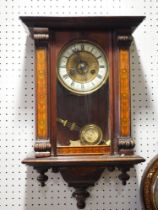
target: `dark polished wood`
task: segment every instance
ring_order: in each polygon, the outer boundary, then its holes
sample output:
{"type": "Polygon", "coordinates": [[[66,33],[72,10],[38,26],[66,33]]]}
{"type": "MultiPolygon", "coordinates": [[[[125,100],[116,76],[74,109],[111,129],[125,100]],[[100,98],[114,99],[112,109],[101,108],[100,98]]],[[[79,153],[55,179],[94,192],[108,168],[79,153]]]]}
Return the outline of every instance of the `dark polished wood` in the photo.
{"type": "Polygon", "coordinates": [[[118,177],[122,182],[123,185],[126,185],[127,181],[131,178],[130,177],[127,173],[130,169],[129,165],[123,167],[119,167],[119,169],[121,172],[121,173],[118,177]]]}
{"type": "Polygon", "coordinates": [[[48,167],[34,167],[34,169],[39,173],[39,177],[38,175],[37,179],[40,183],[42,188],[43,187],[45,186],[45,182],[48,180],[48,176],[44,174],[48,171],[48,167]]]}
{"type": "Polygon", "coordinates": [[[78,208],[83,209],[85,206],[85,201],[88,196],[89,198],[89,193],[87,190],[88,187],[93,186],[94,186],[94,184],[100,177],[105,168],[103,167],[95,168],[97,167],[87,166],[82,166],[78,167],[72,167],[66,168],[68,167],[62,167],[60,170],[61,174],[64,179],[68,184],[70,187],[74,187],[75,188],[75,192],[73,192],[72,196],[76,198],[78,208]],[[88,170],[88,174],[87,172],[88,170]]]}
{"type": "Polygon", "coordinates": [[[52,168],[52,172],[56,173],[60,171],[63,178],[68,184],[68,186],[73,187],[75,190],[72,195],[77,200],[77,204],[78,208],[82,209],[86,206],[85,201],[88,196],[89,198],[89,192],[87,191],[88,187],[93,186],[100,177],[105,168],[112,172],[117,167],[121,172],[118,177],[122,182],[124,186],[130,177],[127,173],[134,165],[146,160],[139,156],[123,156],[125,157],[120,156],[94,155],[89,156],[63,156],[42,158],[38,158],[38,159],[34,157],[23,160],[23,163],[30,166],[34,166],[40,174],[37,179],[41,184],[41,186],[45,186],[45,182],[47,181],[48,177],[44,174],[48,169],[52,168]]]}
{"type": "Polygon", "coordinates": [[[132,166],[134,165],[145,161],[145,159],[140,156],[132,155],[126,156],[128,155],[123,156],[119,155],[83,155],[81,156],[61,156],[53,157],[53,156],[45,158],[36,158],[33,156],[25,159],[21,162],[23,163],[30,166],[43,166],[52,167],[56,166],[60,167],[65,166],[69,167],[70,166],[84,166],[88,165],[97,166],[124,166],[128,165],[132,166]]]}
{"type": "MultiPolygon", "coordinates": [[[[130,113],[130,82],[129,49],[132,38],[132,33],[135,29],[143,20],[145,16],[107,17],[19,17],[28,27],[35,42],[36,48],[46,46],[48,57],[47,65],[48,71],[47,85],[48,102],[47,106],[48,112],[48,136],[50,138],[39,143],[39,141],[35,142],[36,155],[22,161],[25,165],[33,166],[39,173],[38,179],[43,187],[48,178],[46,173],[48,169],[52,169],[52,172],[60,172],[67,183],[75,188],[73,195],[77,200],[77,205],[80,209],[85,207],[85,201],[89,194],[87,188],[94,185],[106,167],[112,172],[116,167],[121,171],[119,178],[125,186],[129,178],[128,172],[134,165],[146,161],[141,157],[133,154],[133,148],[136,142],[132,141],[130,123],[131,118],[130,113]],[[68,101],[69,95],[64,93],[59,96],[57,92],[58,86],[56,71],[57,67],[57,59],[60,52],[64,45],[74,40],[85,40],[83,39],[98,43],[104,51],[108,59],[109,65],[109,78],[107,84],[104,86],[93,95],[94,103],[91,107],[91,114],[94,122],[102,127],[103,125],[104,136],[111,140],[111,146],[102,146],[102,145],[90,147],[86,150],[86,147],[73,147],[60,147],[57,141],[58,137],[58,132],[60,129],[60,145],[64,144],[68,146],[67,138],[69,135],[69,131],[61,131],[61,127],[57,123],[58,114],[62,115],[66,118],[72,114],[76,115],[77,122],[81,126],[89,122],[84,119],[85,113],[83,108],[84,104],[81,100],[71,96],[72,101],[68,101]],[[80,115],[73,109],[70,102],[76,106],[80,104],[78,108],[80,115]],[[104,94],[108,92],[107,99],[104,94]],[[61,107],[59,111],[58,102],[61,107]]],[[[70,121],[75,121],[70,116],[70,121]]]]}
{"type": "Polygon", "coordinates": [[[82,16],[78,17],[42,17],[38,16],[34,17],[30,16],[21,16],[20,18],[29,28],[40,27],[48,27],[57,30],[84,30],[108,30],[117,29],[130,28],[131,32],[133,32],[136,27],[142,22],[145,17],[146,16],[119,16],[95,17],[86,17],[82,16]]]}
{"type": "Polygon", "coordinates": [[[79,182],[77,188],[75,185],[75,192],[73,192],[72,196],[76,198],[77,202],[77,207],[80,209],[84,209],[86,205],[85,201],[90,195],[90,193],[86,190],[87,186],[85,187],[81,187],[79,182]]]}

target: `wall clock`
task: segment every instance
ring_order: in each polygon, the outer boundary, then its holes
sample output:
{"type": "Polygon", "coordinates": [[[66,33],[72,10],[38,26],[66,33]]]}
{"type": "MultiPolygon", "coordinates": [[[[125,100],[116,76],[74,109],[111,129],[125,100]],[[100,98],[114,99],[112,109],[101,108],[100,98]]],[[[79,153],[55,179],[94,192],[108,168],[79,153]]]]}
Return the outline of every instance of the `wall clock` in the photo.
{"type": "Polygon", "coordinates": [[[141,184],[141,188],[142,200],[144,204],[146,210],[157,210],[158,208],[158,155],[156,155],[149,163],[143,175],[141,184]]]}
{"type": "Polygon", "coordinates": [[[43,187],[48,178],[46,174],[47,170],[52,168],[54,172],[60,172],[66,182],[75,188],[73,195],[77,200],[77,207],[84,208],[85,204],[85,200],[89,195],[87,188],[96,182],[105,168],[112,170],[118,167],[121,172],[119,177],[124,185],[129,178],[127,172],[130,168],[145,160],[141,157],[133,154],[133,150],[135,143],[131,136],[131,126],[130,122],[131,118],[130,107],[130,80],[129,49],[132,39],[132,33],[136,27],[143,21],[144,17],[21,17],[21,19],[28,27],[32,36],[35,41],[35,73],[36,95],[36,140],[34,148],[35,152],[34,156],[24,159],[23,163],[34,167],[40,174],[38,179],[43,187]]]}

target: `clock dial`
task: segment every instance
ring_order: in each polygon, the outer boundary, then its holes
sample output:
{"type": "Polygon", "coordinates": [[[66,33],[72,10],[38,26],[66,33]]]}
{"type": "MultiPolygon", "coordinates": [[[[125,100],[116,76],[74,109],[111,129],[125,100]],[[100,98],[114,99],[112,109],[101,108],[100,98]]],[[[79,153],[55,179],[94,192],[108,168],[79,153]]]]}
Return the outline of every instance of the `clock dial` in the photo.
{"type": "Polygon", "coordinates": [[[108,75],[108,66],[106,57],[102,49],[96,44],[88,41],[84,41],[80,40],[82,41],[77,41],[69,44],[64,47],[61,51],[58,60],[58,66],[57,68],[58,78],[61,83],[64,87],[70,91],[75,94],[82,95],[89,94],[96,91],[97,90],[106,82],[108,75]]]}

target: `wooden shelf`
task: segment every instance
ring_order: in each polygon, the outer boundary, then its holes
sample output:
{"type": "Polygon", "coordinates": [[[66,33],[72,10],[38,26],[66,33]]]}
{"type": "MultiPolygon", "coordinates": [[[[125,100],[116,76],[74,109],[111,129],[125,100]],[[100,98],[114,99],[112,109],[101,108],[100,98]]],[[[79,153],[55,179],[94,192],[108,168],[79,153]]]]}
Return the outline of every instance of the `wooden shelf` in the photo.
{"type": "Polygon", "coordinates": [[[88,165],[99,166],[105,166],[103,167],[110,166],[130,165],[132,165],[137,164],[145,161],[145,159],[140,156],[134,155],[127,156],[115,155],[108,156],[106,155],[90,155],[86,156],[85,155],[81,156],[64,156],[52,157],[54,156],[43,158],[37,158],[33,156],[25,159],[21,162],[23,163],[30,166],[46,166],[51,167],[56,166],[60,167],[64,166],[84,166],[88,165]]]}

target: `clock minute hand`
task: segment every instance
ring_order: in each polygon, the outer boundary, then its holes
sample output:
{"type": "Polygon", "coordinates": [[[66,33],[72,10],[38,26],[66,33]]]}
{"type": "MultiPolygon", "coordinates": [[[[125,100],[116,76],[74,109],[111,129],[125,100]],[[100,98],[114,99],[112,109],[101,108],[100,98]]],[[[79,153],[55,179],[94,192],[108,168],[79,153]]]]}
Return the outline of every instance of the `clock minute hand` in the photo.
{"type": "Polygon", "coordinates": [[[80,64],[82,62],[80,56],[79,52],[76,48],[75,50],[72,51],[77,55],[77,61],[78,59],[77,64],[80,64]]]}

